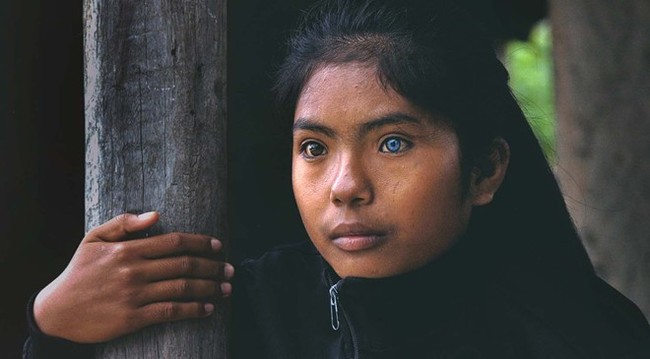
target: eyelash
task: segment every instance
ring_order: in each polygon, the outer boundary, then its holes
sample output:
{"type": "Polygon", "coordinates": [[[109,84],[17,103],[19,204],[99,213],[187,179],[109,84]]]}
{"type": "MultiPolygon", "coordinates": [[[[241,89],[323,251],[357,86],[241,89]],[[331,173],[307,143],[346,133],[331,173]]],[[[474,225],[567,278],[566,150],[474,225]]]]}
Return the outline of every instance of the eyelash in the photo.
{"type": "MultiPolygon", "coordinates": [[[[413,143],[400,136],[391,135],[393,136],[386,137],[381,143],[379,148],[379,152],[390,154],[399,154],[411,148],[413,143]],[[400,147],[394,152],[388,149],[387,145],[390,140],[395,140],[399,141],[400,147]]],[[[300,145],[299,152],[304,158],[311,160],[324,155],[328,153],[327,148],[321,143],[317,141],[311,140],[307,140],[300,145]],[[309,146],[313,145],[318,146],[322,152],[318,154],[310,154],[309,146]]]]}
{"type": "Polygon", "coordinates": [[[300,153],[304,158],[309,159],[314,159],[320,156],[327,154],[327,149],[322,143],[312,140],[307,140],[309,141],[304,141],[300,146],[300,153]],[[315,145],[320,146],[321,150],[322,148],[322,153],[315,155],[309,154],[308,151],[308,146],[310,146],[311,145],[315,145]]]}
{"type": "Polygon", "coordinates": [[[411,148],[413,144],[409,141],[404,138],[399,136],[392,135],[386,138],[380,143],[379,151],[383,153],[394,154],[399,154],[411,148]],[[387,145],[390,140],[395,140],[399,141],[399,145],[400,145],[399,149],[394,152],[388,149],[387,145]]]}

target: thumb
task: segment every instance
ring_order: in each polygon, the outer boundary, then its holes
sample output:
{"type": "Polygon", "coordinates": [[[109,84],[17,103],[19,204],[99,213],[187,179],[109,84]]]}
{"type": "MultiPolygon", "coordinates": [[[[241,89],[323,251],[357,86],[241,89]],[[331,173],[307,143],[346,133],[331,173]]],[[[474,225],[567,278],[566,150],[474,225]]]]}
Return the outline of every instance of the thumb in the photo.
{"type": "Polygon", "coordinates": [[[104,241],[114,242],[129,239],[128,236],[134,233],[145,230],[155,224],[159,219],[159,213],[155,211],[151,211],[137,215],[135,214],[125,213],[117,216],[95,228],[88,232],[88,233],[84,239],[85,242],[104,241]]]}

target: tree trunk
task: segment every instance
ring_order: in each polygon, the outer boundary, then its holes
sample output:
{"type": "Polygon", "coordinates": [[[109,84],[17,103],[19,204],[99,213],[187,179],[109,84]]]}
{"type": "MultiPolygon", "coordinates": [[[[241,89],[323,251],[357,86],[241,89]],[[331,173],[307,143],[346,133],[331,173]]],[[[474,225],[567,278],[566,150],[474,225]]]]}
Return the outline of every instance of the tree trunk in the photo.
{"type": "Polygon", "coordinates": [[[556,74],[556,93],[558,120],[558,174],[574,219],[597,271],[601,276],[639,305],[650,318],[650,194],[650,99],[650,2],[646,0],[625,0],[613,2],[598,2],[583,0],[554,0],[550,2],[553,28],[556,74]]]}
{"type": "MultiPolygon", "coordinates": [[[[161,222],[149,234],[174,231],[204,233],[225,239],[226,179],[226,0],[84,0],[85,39],[86,188],[86,229],[91,228],[122,212],[160,210],[161,222]]],[[[226,344],[223,308],[219,309],[210,319],[187,321],[156,326],[99,347],[97,353],[100,358],[226,358],[226,344]]]]}

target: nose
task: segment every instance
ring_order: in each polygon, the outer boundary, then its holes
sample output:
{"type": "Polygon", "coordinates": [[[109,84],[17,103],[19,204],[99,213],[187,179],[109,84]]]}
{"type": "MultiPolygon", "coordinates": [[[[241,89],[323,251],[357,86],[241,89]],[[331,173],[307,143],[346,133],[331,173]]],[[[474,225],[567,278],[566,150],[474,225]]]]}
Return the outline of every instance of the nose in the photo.
{"type": "Polygon", "coordinates": [[[351,156],[341,156],[336,169],[336,174],[331,186],[330,201],[337,206],[359,206],[368,204],[373,201],[374,193],[371,181],[363,162],[360,158],[355,158],[351,156]]]}

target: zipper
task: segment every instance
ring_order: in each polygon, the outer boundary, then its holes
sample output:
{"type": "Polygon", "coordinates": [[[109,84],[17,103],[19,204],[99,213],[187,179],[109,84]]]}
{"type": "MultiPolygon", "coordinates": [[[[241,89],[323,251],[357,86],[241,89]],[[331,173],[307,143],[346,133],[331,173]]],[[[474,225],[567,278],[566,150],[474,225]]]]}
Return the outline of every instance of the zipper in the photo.
{"type": "MultiPolygon", "coordinates": [[[[329,290],[330,300],[330,308],[331,326],[334,331],[338,331],[340,328],[340,322],[339,313],[341,313],[349,329],[354,354],[353,358],[355,359],[359,358],[359,349],[357,344],[357,340],[354,328],[351,321],[347,316],[344,309],[340,304],[339,296],[338,290],[343,280],[341,280],[336,283],[332,285],[329,290]]],[[[330,277],[330,282],[332,281],[330,277]]]]}
{"type": "Polygon", "coordinates": [[[331,326],[334,331],[338,331],[340,327],[339,315],[338,310],[338,294],[337,285],[335,284],[330,287],[329,291],[330,299],[330,310],[331,326]]]}

